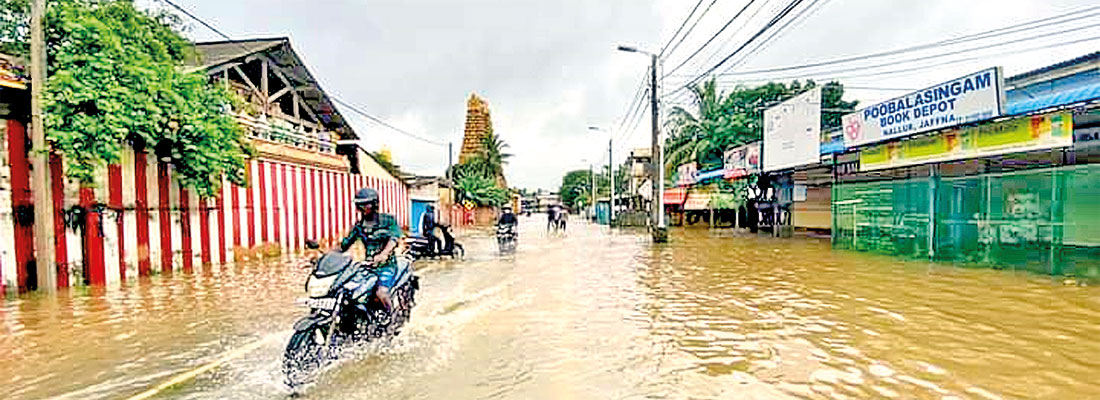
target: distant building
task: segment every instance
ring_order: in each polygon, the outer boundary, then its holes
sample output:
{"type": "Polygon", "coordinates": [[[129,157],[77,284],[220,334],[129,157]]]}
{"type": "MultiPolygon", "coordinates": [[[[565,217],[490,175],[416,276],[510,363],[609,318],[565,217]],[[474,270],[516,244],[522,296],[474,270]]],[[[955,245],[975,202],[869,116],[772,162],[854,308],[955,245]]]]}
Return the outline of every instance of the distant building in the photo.
{"type": "Polygon", "coordinates": [[[420,230],[420,222],[430,206],[434,208],[436,221],[449,223],[449,217],[445,208],[440,206],[444,203],[449,204],[449,199],[442,198],[450,193],[446,189],[444,178],[432,176],[408,176],[404,179],[409,188],[409,195],[411,202],[410,232],[419,235],[423,234],[420,230]]]}
{"type": "Polygon", "coordinates": [[[539,212],[545,212],[550,206],[557,205],[561,204],[561,199],[558,193],[551,192],[543,190],[539,190],[535,196],[537,203],[537,208],[539,212]]]}
{"type": "Polygon", "coordinates": [[[650,180],[648,172],[652,161],[652,148],[644,147],[632,150],[627,162],[629,166],[629,196],[639,196],[644,199],[650,199],[652,196],[652,187],[648,186],[650,180]]]}

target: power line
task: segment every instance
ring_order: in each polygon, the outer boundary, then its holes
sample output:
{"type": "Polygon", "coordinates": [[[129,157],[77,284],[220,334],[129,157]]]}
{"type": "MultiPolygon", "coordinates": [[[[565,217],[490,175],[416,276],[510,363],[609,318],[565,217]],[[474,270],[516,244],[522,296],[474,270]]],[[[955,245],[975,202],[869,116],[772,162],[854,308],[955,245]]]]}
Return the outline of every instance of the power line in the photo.
{"type": "Polygon", "coordinates": [[[793,80],[815,78],[825,80],[855,79],[886,75],[895,75],[918,71],[926,71],[931,68],[949,65],[956,65],[961,62],[981,60],[993,57],[1022,54],[1088,42],[1100,40],[1100,36],[1094,36],[1070,41],[1021,49],[1012,50],[1004,52],[949,60],[933,64],[900,69],[872,72],[843,76],[829,76],[829,74],[839,73],[844,71],[834,71],[811,73],[781,77],[760,78],[752,81],[759,82],[793,80]]]}
{"type": "MultiPolygon", "coordinates": [[[[378,124],[402,134],[427,143],[439,146],[446,146],[449,144],[439,141],[431,140],[397,127],[338,98],[329,94],[325,95],[334,102],[339,103],[356,113],[378,124]]],[[[160,0],[168,5],[189,17],[220,36],[229,41],[233,41],[234,39],[205,21],[177,4],[171,0],[160,0]]],[[[241,44],[242,49],[250,51],[253,50],[241,44]]]]}
{"type": "MultiPolygon", "coordinates": [[[[630,127],[623,131],[623,138],[619,141],[620,143],[618,150],[621,152],[629,146],[629,141],[634,137],[638,127],[645,116],[644,107],[638,107],[631,117],[629,125],[630,127]]],[[[647,90],[642,99],[642,105],[645,101],[651,93],[647,90]]]]}
{"type": "Polygon", "coordinates": [[[796,7],[805,0],[793,0],[755,34],[734,51],[710,68],[694,78],[684,85],[669,94],[674,94],[686,88],[695,83],[700,79],[709,74],[718,68],[766,32],[773,26],[784,18],[796,7]]]}
{"type": "Polygon", "coordinates": [[[632,117],[635,108],[636,108],[646,92],[646,75],[648,75],[648,68],[647,73],[643,74],[636,90],[632,101],[628,105],[627,109],[615,130],[620,132],[620,136],[622,134],[622,130],[626,125],[628,118],[632,117]]]}
{"type": "Polygon", "coordinates": [[[771,43],[778,37],[787,32],[789,26],[800,23],[806,20],[802,17],[807,17],[820,9],[819,4],[823,5],[830,0],[825,0],[824,3],[820,3],[821,0],[813,0],[810,4],[797,13],[793,18],[789,18],[784,24],[775,30],[767,37],[746,54],[742,56],[735,62],[725,69],[724,72],[731,70],[734,66],[738,65],[754,55],[771,43]]]}
{"type": "MultiPolygon", "coordinates": [[[[724,31],[756,1],[754,0],[749,0],[744,7],[743,7],[731,18],[727,21],[725,25],[721,28],[699,48],[670,71],[664,74],[662,78],[667,77],[686,64],[703,50],[724,31]]],[[[800,1],[802,0],[795,0],[800,1]]]]}
{"type": "Polygon", "coordinates": [[[695,21],[688,30],[672,48],[666,51],[662,51],[662,56],[668,56],[672,54],[679,47],[695,28],[715,4],[718,0],[712,0],[711,2],[695,21]]]}
{"type": "MultiPolygon", "coordinates": [[[[671,43],[679,34],[686,25],[687,23],[695,13],[704,0],[699,0],[691,10],[690,12],[681,23],[678,28],[661,49],[660,54],[657,56],[660,57],[664,55],[666,50],[671,43]]],[[[685,38],[687,35],[685,33],[685,38]]]]}
{"type": "Polygon", "coordinates": [[[170,0],[162,0],[163,2],[172,7],[183,14],[199,23],[208,29],[216,33],[224,38],[228,40],[232,40],[230,37],[213,26],[170,0]]]}
{"type": "MultiPolygon", "coordinates": [[[[968,53],[972,53],[998,47],[1041,39],[1075,32],[1091,28],[1100,27],[1100,23],[1093,24],[1034,36],[1030,36],[1013,40],[995,43],[943,53],[933,54],[925,56],[894,61],[865,66],[843,68],[829,71],[830,74],[861,71],[897,65],[917,62],[968,53]]],[[[725,72],[715,75],[720,76],[732,76],[749,75],[749,73],[734,73],[725,72]]]]}
{"type": "Polygon", "coordinates": [[[1100,6],[1093,6],[1086,9],[1021,23],[991,30],[903,48],[861,55],[790,66],[779,67],[748,71],[723,73],[729,75],[746,75],[804,69],[838,64],[900,54],[973,41],[1032,30],[1052,25],[1065,23],[1059,20],[1070,16],[1083,18],[1090,16],[1089,11],[1096,11],[1100,6]],[[1083,11],[1086,15],[1080,15],[1083,11]],[[1039,24],[1034,26],[1028,25],[1039,24]]]}
{"type": "Polygon", "coordinates": [[[720,57],[723,53],[723,49],[724,49],[737,38],[738,34],[746,27],[750,25],[751,21],[755,20],[762,10],[766,9],[771,0],[766,0],[759,5],[747,19],[746,23],[740,24],[734,32],[712,53],[699,65],[706,65],[713,61],[716,57],[720,57]]]}
{"type": "MultiPolygon", "coordinates": [[[[745,75],[801,69],[819,66],[829,65],[877,57],[882,57],[942,46],[961,43],[1027,31],[1047,26],[1065,23],[1058,20],[1068,17],[1080,17],[1082,12],[1087,14],[1100,8],[1100,6],[1092,6],[1051,17],[1025,22],[974,34],[966,35],[921,45],[870,54],[801,65],[775,68],[754,71],[732,72],[725,71],[718,76],[737,75],[745,75]]],[[[978,51],[990,48],[1062,34],[1090,28],[1098,24],[1094,24],[1035,36],[958,51],[866,67],[849,68],[836,71],[814,73],[817,75],[848,72],[894,65],[904,62],[914,62],[972,51],[978,51]]],[[[694,84],[701,76],[697,76],[688,83],[694,84]]],[[[1083,42],[1088,40],[1077,40],[1073,43],[1083,42]]],[[[786,78],[770,78],[774,79],[788,79],[786,78]]]]}
{"type": "Polygon", "coordinates": [[[397,132],[421,141],[431,144],[442,146],[446,146],[449,144],[429,139],[394,126],[381,119],[370,114],[346,102],[334,97],[331,97],[333,101],[346,107],[356,113],[371,120],[372,121],[397,132]]]}

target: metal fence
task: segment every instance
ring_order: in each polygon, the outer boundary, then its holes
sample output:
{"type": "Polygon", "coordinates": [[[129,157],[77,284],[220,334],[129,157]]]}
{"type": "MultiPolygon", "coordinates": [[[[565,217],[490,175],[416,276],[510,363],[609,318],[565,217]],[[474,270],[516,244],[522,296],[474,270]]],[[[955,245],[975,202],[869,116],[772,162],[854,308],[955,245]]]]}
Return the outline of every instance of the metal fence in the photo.
{"type": "Polygon", "coordinates": [[[959,177],[930,177],[874,182],[838,184],[833,187],[832,213],[833,219],[832,241],[835,247],[883,253],[912,258],[925,258],[998,268],[1020,268],[1048,274],[1100,277],[1100,165],[1091,164],[959,177]]]}

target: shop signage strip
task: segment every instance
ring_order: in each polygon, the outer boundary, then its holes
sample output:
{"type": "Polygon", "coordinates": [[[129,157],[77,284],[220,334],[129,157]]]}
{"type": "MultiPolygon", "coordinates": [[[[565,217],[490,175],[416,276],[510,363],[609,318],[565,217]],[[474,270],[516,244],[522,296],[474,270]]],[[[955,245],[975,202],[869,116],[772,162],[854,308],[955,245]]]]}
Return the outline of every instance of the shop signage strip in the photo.
{"type": "Polygon", "coordinates": [[[1072,114],[1068,112],[1061,112],[956,129],[925,137],[870,146],[860,151],[860,171],[867,171],[1004,154],[1071,146],[1074,138],[1072,114]]]}
{"type": "Polygon", "coordinates": [[[1004,93],[1002,73],[1000,67],[994,67],[873,105],[843,116],[844,140],[847,147],[859,146],[912,135],[957,125],[992,119],[1003,114],[1004,93]]]}

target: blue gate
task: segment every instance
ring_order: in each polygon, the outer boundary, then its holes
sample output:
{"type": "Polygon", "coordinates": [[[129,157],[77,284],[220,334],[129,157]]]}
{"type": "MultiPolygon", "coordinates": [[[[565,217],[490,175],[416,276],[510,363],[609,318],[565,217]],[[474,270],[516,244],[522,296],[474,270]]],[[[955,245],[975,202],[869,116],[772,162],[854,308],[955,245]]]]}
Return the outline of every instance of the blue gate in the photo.
{"type": "Polygon", "coordinates": [[[432,204],[434,202],[417,200],[412,200],[410,217],[412,218],[409,222],[410,231],[415,235],[423,235],[419,231],[420,227],[420,223],[422,216],[427,210],[427,206],[432,204]]]}

